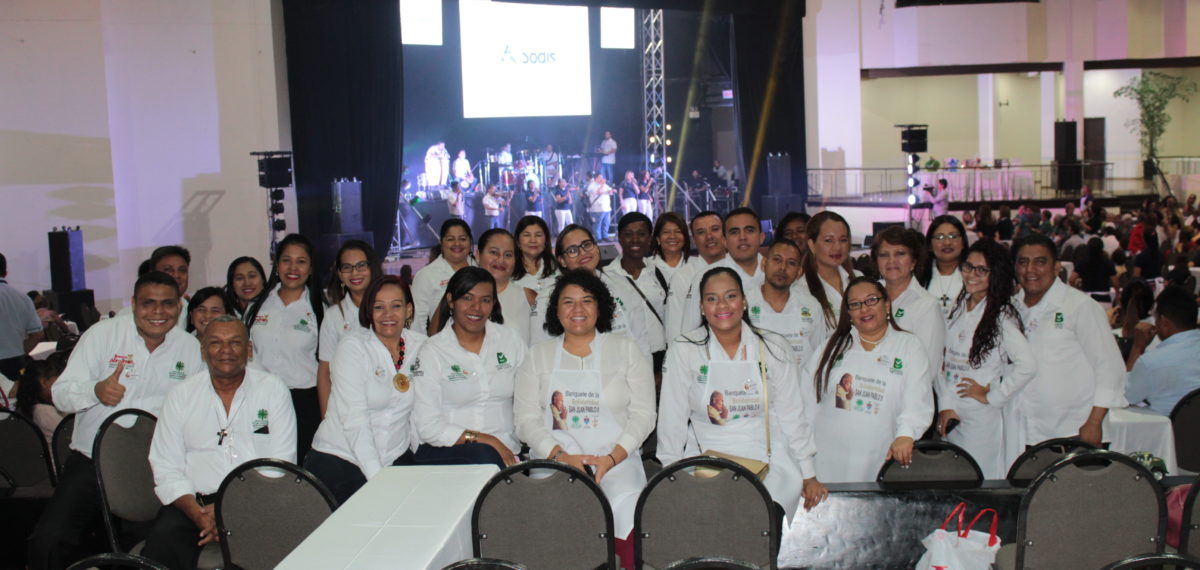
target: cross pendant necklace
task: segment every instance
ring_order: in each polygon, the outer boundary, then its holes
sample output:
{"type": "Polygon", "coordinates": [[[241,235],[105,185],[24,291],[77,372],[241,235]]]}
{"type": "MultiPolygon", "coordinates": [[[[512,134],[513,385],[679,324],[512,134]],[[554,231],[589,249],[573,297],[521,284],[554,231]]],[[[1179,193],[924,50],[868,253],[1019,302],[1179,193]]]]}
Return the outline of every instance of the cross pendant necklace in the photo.
{"type": "Polygon", "coordinates": [[[218,437],[219,435],[218,446],[222,445],[225,438],[229,435],[227,429],[223,428],[217,432],[218,437]]]}

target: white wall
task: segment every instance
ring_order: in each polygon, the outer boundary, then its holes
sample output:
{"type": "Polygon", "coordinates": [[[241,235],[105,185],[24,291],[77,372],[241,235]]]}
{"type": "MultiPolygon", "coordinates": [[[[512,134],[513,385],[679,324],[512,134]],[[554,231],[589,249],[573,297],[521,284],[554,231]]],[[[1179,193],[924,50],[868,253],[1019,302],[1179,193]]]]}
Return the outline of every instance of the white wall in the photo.
{"type": "Polygon", "coordinates": [[[929,124],[928,153],[922,153],[923,158],[932,155],[944,161],[951,156],[962,160],[975,158],[980,153],[978,115],[978,84],[975,75],[941,76],[876,79],[862,81],[862,142],[863,166],[870,168],[887,167],[904,167],[906,155],[900,150],[900,131],[894,124],[929,124]]]}
{"type": "Polygon", "coordinates": [[[1128,83],[1130,79],[1139,76],[1140,72],[1136,70],[1091,70],[1084,73],[1084,105],[1087,117],[1105,117],[1106,161],[1114,163],[1112,176],[1119,178],[1136,178],[1141,176],[1142,168],[1142,154],[1137,137],[1126,124],[1129,120],[1138,118],[1138,106],[1130,99],[1113,97],[1113,92],[1128,83]]]}
{"type": "Polygon", "coordinates": [[[257,185],[256,164],[249,151],[290,148],[279,107],[282,58],[272,23],[272,3],[228,0],[185,1],[123,0],[60,1],[10,0],[0,4],[0,37],[17,38],[19,49],[0,50],[0,150],[0,199],[15,206],[0,211],[11,280],[20,289],[48,288],[50,280],[45,232],[55,225],[82,226],[85,240],[87,278],[101,309],[119,306],[129,295],[138,265],[155,246],[180,242],[192,250],[191,289],[223,283],[227,261],[244,254],[267,258],[266,198],[257,185]]]}

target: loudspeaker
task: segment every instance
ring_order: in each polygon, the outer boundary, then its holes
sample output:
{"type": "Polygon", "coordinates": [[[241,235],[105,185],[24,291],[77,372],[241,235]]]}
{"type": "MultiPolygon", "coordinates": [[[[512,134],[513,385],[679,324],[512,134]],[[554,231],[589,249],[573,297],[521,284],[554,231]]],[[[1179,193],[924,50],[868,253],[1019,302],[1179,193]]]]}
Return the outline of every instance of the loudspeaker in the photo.
{"type": "Polygon", "coordinates": [[[86,289],[82,232],[78,230],[48,232],[51,276],[51,286],[53,291],[64,292],[86,289]]]}
{"type": "Polygon", "coordinates": [[[334,233],[341,233],[350,234],[362,232],[362,214],[361,181],[343,179],[334,181],[331,185],[331,191],[334,214],[331,228],[334,233]]]}
{"type": "MultiPolygon", "coordinates": [[[[315,245],[317,249],[317,266],[325,271],[331,271],[335,258],[336,253],[345,242],[357,239],[365,242],[373,247],[374,234],[370,232],[360,232],[356,233],[331,233],[322,235],[315,245]]],[[[324,280],[328,274],[319,276],[324,280]]]]}
{"type": "Polygon", "coordinates": [[[789,195],[792,193],[792,186],[791,159],[790,154],[786,153],[772,154],[769,153],[767,157],[767,193],[772,196],[789,195]]]}
{"type": "Polygon", "coordinates": [[[902,151],[908,153],[923,153],[927,151],[927,127],[922,127],[918,128],[906,128],[901,131],[902,144],[901,145],[902,151]]]}
{"type": "Polygon", "coordinates": [[[292,165],[291,158],[287,156],[282,156],[278,157],[262,157],[258,161],[259,186],[265,188],[284,188],[292,186],[292,165]]]}
{"type": "Polygon", "coordinates": [[[87,289],[81,289],[72,291],[57,291],[51,290],[42,292],[54,309],[65,315],[66,319],[76,323],[79,327],[81,333],[85,331],[93,324],[99,320],[99,314],[95,307],[93,290],[87,289]]]}

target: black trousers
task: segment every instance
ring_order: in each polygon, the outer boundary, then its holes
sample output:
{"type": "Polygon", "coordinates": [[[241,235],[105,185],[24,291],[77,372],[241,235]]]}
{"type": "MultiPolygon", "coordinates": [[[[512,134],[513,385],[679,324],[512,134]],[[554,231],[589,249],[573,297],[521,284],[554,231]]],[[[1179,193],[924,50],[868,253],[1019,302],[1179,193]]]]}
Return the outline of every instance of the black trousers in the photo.
{"type": "Polygon", "coordinates": [[[61,479],[28,540],[27,562],[29,570],[61,570],[71,563],[90,554],[77,552],[83,537],[90,530],[102,526],[100,498],[95,466],[92,460],[77,451],[72,451],[64,463],[61,479]]]}
{"type": "Polygon", "coordinates": [[[466,443],[447,447],[441,447],[424,444],[420,445],[414,456],[414,465],[454,465],[495,464],[502,471],[506,466],[502,458],[498,452],[489,445],[481,443],[466,443]]]}
{"type": "MultiPolygon", "coordinates": [[[[185,513],[173,505],[165,505],[160,510],[154,521],[141,555],[164,565],[172,570],[192,570],[196,568],[199,555],[202,548],[199,544],[199,529],[185,513]]],[[[212,504],[215,495],[202,498],[201,505],[212,504]]]]}
{"type": "MultiPolygon", "coordinates": [[[[342,505],[368,481],[358,466],[337,456],[312,449],[308,453],[304,461],[304,468],[308,470],[327,487],[334,496],[338,506],[342,505]]],[[[390,465],[397,466],[413,464],[413,455],[412,451],[408,451],[394,460],[390,465]]]]}
{"type": "Polygon", "coordinates": [[[296,465],[303,465],[304,459],[310,448],[317,429],[321,421],[317,387],[303,389],[291,389],[290,392],[296,416],[297,450],[296,465]]]}

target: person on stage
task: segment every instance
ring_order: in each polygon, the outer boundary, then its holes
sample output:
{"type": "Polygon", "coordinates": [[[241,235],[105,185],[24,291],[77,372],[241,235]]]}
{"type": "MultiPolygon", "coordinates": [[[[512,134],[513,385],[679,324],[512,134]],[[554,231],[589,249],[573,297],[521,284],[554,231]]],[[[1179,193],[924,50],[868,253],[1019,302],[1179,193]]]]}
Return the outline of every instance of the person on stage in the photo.
{"type": "Polygon", "coordinates": [[[637,202],[639,189],[635,174],[632,170],[626,172],[619,189],[620,208],[622,216],[637,211],[637,202]]]}
{"type": "Polygon", "coordinates": [[[464,267],[475,264],[471,258],[472,242],[472,235],[470,227],[464,220],[452,218],[445,221],[440,228],[440,242],[434,249],[434,259],[414,275],[412,286],[414,313],[409,328],[422,333],[427,330],[429,319],[445,292],[446,285],[453,274],[464,267]]]}
{"type": "Polygon", "coordinates": [[[911,464],[914,442],[930,426],[934,410],[931,377],[925,347],[915,335],[901,330],[895,323],[884,285],[861,275],[851,280],[841,301],[837,328],[806,364],[800,376],[806,412],[811,414],[816,443],[816,475],[822,482],[831,483],[874,481],[885,460],[893,459],[902,465],[911,464]],[[848,374],[854,395],[844,399],[840,408],[836,393],[848,374]]]}
{"type": "Polygon", "coordinates": [[[728,187],[732,185],[732,173],[722,165],[719,160],[714,160],[712,171],[714,176],[722,187],[728,187]]]}
{"type": "Polygon", "coordinates": [[[460,186],[470,187],[474,184],[475,178],[472,170],[470,161],[466,157],[466,150],[459,150],[453,163],[452,172],[453,176],[452,180],[458,182],[460,186]]]}
{"type": "Polygon", "coordinates": [[[1016,282],[1014,266],[1007,248],[991,240],[981,240],[971,247],[961,269],[965,291],[957,300],[950,319],[945,350],[944,372],[934,382],[940,409],[937,419],[937,431],[949,441],[964,448],[978,463],[986,479],[1002,479],[1010,465],[1024,449],[1020,427],[1012,411],[1021,391],[1036,375],[1037,366],[1032,347],[1024,335],[1022,323],[1013,301],[1016,282]],[[952,421],[958,421],[958,427],[948,431],[952,421]]]}
{"type": "Polygon", "coordinates": [[[946,341],[946,321],[939,309],[937,299],[920,285],[915,277],[916,268],[924,266],[926,256],[925,239],[918,231],[892,225],[874,238],[870,254],[879,271],[891,302],[894,319],[901,329],[915,334],[927,348],[931,374],[937,375],[942,368],[943,354],[946,341]]]}
{"type": "Polygon", "coordinates": [[[524,216],[517,222],[515,234],[519,255],[512,274],[513,282],[538,292],[553,285],[553,281],[557,276],[557,266],[551,248],[549,228],[543,218],[535,216],[524,216]]]}
{"type": "Polygon", "coordinates": [[[948,318],[962,289],[963,280],[959,268],[966,257],[966,228],[958,218],[952,215],[937,216],[932,221],[926,234],[926,240],[934,258],[921,284],[934,296],[943,315],[948,318]]]}
{"type": "Polygon", "coordinates": [[[548,186],[553,186],[557,184],[561,174],[561,154],[557,152],[552,144],[547,144],[544,150],[539,153],[539,158],[545,168],[545,184],[548,186]]]}
{"type": "Polygon", "coordinates": [[[360,327],[359,313],[364,293],[371,284],[383,274],[379,257],[369,244],[361,240],[350,240],[343,244],[336,255],[333,274],[325,290],[325,297],[328,302],[319,332],[318,367],[318,395],[322,418],[326,413],[331,387],[330,365],[342,337],[347,333],[360,327]]]}
{"type": "Polygon", "coordinates": [[[466,201],[461,182],[456,180],[450,182],[450,191],[447,196],[447,205],[450,218],[465,219],[465,207],[466,201]]]}
{"type": "Polygon", "coordinates": [[[651,175],[649,171],[643,171],[641,180],[638,184],[637,203],[637,211],[641,213],[649,218],[654,219],[653,204],[653,199],[657,189],[657,183],[651,175]]]}
{"type": "Polygon", "coordinates": [[[828,494],[818,479],[813,461],[819,449],[814,445],[813,432],[787,340],[751,325],[747,314],[742,281],[736,270],[725,266],[707,269],[701,280],[699,300],[703,316],[700,327],[687,332],[670,342],[665,366],[657,429],[657,456],[666,464],[710,450],[770,463],[770,469],[763,482],[773,498],[791,517],[801,505],[810,510],[828,494]],[[719,392],[726,406],[740,411],[723,419],[724,426],[710,421],[708,408],[714,391],[719,392]]]}
{"type": "Polygon", "coordinates": [[[321,418],[318,390],[318,355],[319,331],[324,318],[324,305],[318,285],[319,279],[313,266],[313,245],[300,234],[289,234],[279,244],[264,295],[247,310],[244,320],[249,328],[256,361],[269,373],[279,377],[288,385],[295,409],[297,432],[297,460],[301,461],[308,450],[321,418]]]}
{"type": "Polygon", "coordinates": [[[611,198],[615,191],[607,183],[607,178],[599,174],[587,187],[586,197],[588,201],[587,210],[592,219],[592,234],[596,236],[601,240],[607,240],[611,218],[612,209],[611,198]]]}
{"type": "Polygon", "coordinates": [[[808,293],[805,287],[795,286],[801,270],[803,254],[798,245],[790,241],[781,239],[775,241],[768,249],[762,260],[763,282],[759,287],[752,287],[747,291],[746,300],[751,324],[758,328],[776,333],[788,341],[792,351],[793,362],[798,368],[808,359],[824,339],[826,331],[821,319],[822,311],[819,302],[808,293]]]}
{"type": "Polygon", "coordinates": [[[601,155],[600,162],[600,174],[607,180],[613,180],[616,157],[618,146],[610,131],[605,131],[603,139],[598,147],[598,151],[601,155]]]}
{"type": "Polygon", "coordinates": [[[439,141],[428,149],[425,158],[425,162],[426,182],[428,186],[435,187],[444,187],[447,183],[450,172],[450,156],[443,141],[439,141]]]}
{"type": "Polygon", "coordinates": [[[526,201],[525,208],[525,214],[535,216],[540,218],[544,218],[543,201],[542,191],[535,179],[530,179],[526,181],[525,196],[526,201]]]}
{"type": "Polygon", "coordinates": [[[554,286],[544,324],[553,338],[534,345],[523,365],[517,371],[514,394],[514,409],[517,437],[529,444],[531,457],[563,462],[585,473],[591,468],[613,511],[615,534],[622,559],[633,559],[631,533],[637,499],[647,480],[641,461],[641,446],[654,428],[656,419],[654,381],[649,360],[630,338],[610,333],[616,304],[603,281],[590,271],[566,271],[554,286]],[[556,412],[555,403],[564,411],[573,408],[591,410],[582,414],[556,412]]]}
{"type": "Polygon", "coordinates": [[[517,249],[515,237],[505,229],[490,229],[482,234],[479,239],[476,251],[478,266],[487,270],[496,282],[496,300],[501,308],[504,324],[517,333],[527,347],[530,341],[531,311],[537,297],[537,290],[520,285],[513,281],[514,268],[518,263],[517,249]]]}
{"type": "Polygon", "coordinates": [[[552,193],[555,205],[555,215],[556,229],[559,233],[564,228],[574,223],[573,208],[573,196],[568,188],[565,178],[558,178],[556,186],[552,193]]]}
{"type": "Polygon", "coordinates": [[[699,257],[691,263],[678,267],[669,281],[665,325],[665,338],[669,341],[674,339],[684,332],[683,323],[686,307],[699,302],[698,295],[692,291],[692,283],[710,266],[725,258],[727,252],[722,218],[718,213],[706,210],[696,214],[691,221],[691,241],[696,244],[699,257]]]}
{"type": "Polygon", "coordinates": [[[500,468],[517,463],[520,444],[515,435],[513,407],[514,373],[525,361],[527,348],[514,331],[502,324],[501,308],[496,300],[496,283],[489,272],[479,267],[464,267],[455,273],[445,289],[446,313],[439,321],[444,327],[422,345],[413,368],[414,422],[421,443],[414,457],[416,464],[492,464],[500,468]]]}
{"type": "Polygon", "coordinates": [[[497,155],[497,162],[501,168],[511,168],[513,164],[513,156],[511,150],[511,144],[506,144],[501,147],[500,151],[497,155]]]}
{"type": "Polygon", "coordinates": [[[133,288],[131,312],[98,322],[85,332],[74,349],[63,372],[51,388],[53,404],[60,412],[76,414],[69,455],[60,467],[59,480],[29,537],[26,563],[30,569],[62,569],[82,555],[77,551],[85,535],[100,524],[102,510],[92,452],[100,424],[119,411],[135,408],[159,415],[165,395],[182,380],[203,370],[199,341],[175,325],[182,309],[178,284],[171,276],[156,270],[140,275],[133,288]]]}
{"type": "Polygon", "coordinates": [[[305,467],[327,486],[340,505],[387,465],[410,465],[417,443],[412,421],[414,401],[413,381],[416,356],[426,339],[425,335],[404,327],[414,311],[408,288],[399,277],[384,275],[373,281],[362,295],[364,309],[356,315],[356,327],[347,333],[337,347],[331,366],[333,386],[326,415],[314,438],[313,447],[304,462],[305,467]]]}
{"type": "Polygon", "coordinates": [[[485,215],[489,221],[489,228],[504,228],[504,221],[501,216],[505,202],[504,198],[499,195],[495,184],[489,184],[482,200],[485,215]]]}

